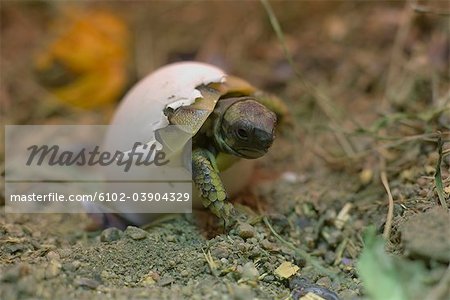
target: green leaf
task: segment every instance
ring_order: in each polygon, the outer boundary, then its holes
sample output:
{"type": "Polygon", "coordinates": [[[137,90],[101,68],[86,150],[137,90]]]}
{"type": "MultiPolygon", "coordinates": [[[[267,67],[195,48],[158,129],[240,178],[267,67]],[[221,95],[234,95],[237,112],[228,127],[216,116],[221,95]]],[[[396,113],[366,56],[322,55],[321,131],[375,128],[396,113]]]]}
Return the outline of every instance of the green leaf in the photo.
{"type": "Polygon", "coordinates": [[[418,262],[413,262],[387,254],[384,249],[384,240],[375,234],[375,228],[371,227],[366,231],[365,238],[365,247],[358,261],[358,272],[366,290],[367,294],[371,300],[403,300],[420,299],[420,295],[426,290],[423,280],[425,276],[425,271],[423,265],[418,262]]]}

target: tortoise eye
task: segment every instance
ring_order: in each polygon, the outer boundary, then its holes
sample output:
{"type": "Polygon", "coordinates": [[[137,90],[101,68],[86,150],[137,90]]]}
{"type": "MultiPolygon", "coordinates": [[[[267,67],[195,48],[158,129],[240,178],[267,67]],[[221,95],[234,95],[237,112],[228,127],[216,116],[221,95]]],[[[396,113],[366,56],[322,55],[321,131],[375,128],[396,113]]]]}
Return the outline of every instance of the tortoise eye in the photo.
{"type": "Polygon", "coordinates": [[[246,140],[247,140],[249,135],[248,134],[247,130],[243,129],[244,128],[240,128],[236,130],[236,135],[239,139],[246,140]]]}

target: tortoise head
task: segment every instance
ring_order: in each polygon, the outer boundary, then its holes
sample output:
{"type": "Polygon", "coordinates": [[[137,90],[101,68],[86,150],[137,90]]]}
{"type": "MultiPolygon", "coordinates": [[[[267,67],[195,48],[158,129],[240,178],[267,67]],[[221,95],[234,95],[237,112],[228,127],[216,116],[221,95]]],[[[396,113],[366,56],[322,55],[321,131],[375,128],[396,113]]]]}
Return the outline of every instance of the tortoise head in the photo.
{"type": "Polygon", "coordinates": [[[227,153],[241,157],[251,159],[258,158],[264,155],[272,144],[274,137],[275,128],[277,119],[275,114],[266,107],[250,97],[242,97],[238,98],[232,98],[220,100],[218,105],[220,117],[217,120],[215,126],[215,139],[216,143],[221,150],[227,153]]]}

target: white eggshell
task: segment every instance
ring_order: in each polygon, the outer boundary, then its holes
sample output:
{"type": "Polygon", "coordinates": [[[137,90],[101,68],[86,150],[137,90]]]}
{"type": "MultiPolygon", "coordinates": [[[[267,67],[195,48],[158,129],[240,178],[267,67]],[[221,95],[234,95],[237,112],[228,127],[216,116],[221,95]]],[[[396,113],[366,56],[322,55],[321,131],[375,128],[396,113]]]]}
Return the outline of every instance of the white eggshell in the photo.
{"type": "MultiPolygon", "coordinates": [[[[125,125],[126,127],[133,128],[133,139],[147,142],[154,141],[154,131],[169,125],[167,118],[162,111],[167,107],[175,108],[192,104],[196,98],[201,98],[201,93],[195,88],[201,85],[206,85],[210,83],[219,83],[225,81],[226,75],[222,70],[214,66],[203,63],[195,62],[180,62],[165,66],[155,71],[137,83],[126,95],[119,106],[110,125],[125,125]]],[[[115,137],[108,136],[108,140],[115,137]]]]}

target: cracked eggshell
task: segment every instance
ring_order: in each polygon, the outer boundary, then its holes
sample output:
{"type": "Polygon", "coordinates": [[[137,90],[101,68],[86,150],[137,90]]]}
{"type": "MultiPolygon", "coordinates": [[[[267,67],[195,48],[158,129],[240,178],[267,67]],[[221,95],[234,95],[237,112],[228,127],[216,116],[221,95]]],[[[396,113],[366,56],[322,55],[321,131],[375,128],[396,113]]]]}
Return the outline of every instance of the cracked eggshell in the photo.
{"type": "MultiPolygon", "coordinates": [[[[133,134],[129,138],[136,141],[149,142],[155,140],[154,131],[170,124],[163,112],[166,107],[170,107],[174,109],[194,103],[195,99],[202,97],[201,93],[195,88],[201,85],[206,85],[210,83],[220,83],[225,81],[226,75],[222,70],[214,66],[203,63],[195,62],[181,62],[168,65],[156,70],[136,84],[125,96],[117,110],[110,125],[119,125],[131,129],[133,134]]],[[[106,144],[110,144],[111,139],[116,138],[108,135],[106,144]]],[[[121,139],[127,138],[121,135],[121,139]]]]}
{"type": "MultiPolygon", "coordinates": [[[[116,111],[107,134],[105,142],[106,148],[125,151],[130,149],[123,149],[118,145],[131,145],[136,141],[147,143],[155,141],[155,130],[166,127],[169,123],[163,112],[166,107],[175,108],[192,104],[198,98],[202,96],[196,87],[213,83],[223,83],[226,79],[225,72],[214,66],[197,62],[181,62],[168,65],[158,69],[140,81],[127,93],[116,111]]],[[[101,212],[115,212],[137,225],[145,224],[157,218],[158,214],[135,213],[148,211],[147,203],[143,202],[130,205],[126,202],[122,205],[115,202],[108,203],[86,204],[87,210],[92,213],[101,212]]],[[[255,162],[251,160],[243,160],[220,174],[229,196],[236,194],[249,182],[255,162]]],[[[199,191],[193,185],[193,207],[202,207],[199,191]]],[[[124,192],[131,194],[135,191],[128,185],[123,186],[114,184],[112,188],[118,189],[118,192],[124,192]]]]}

